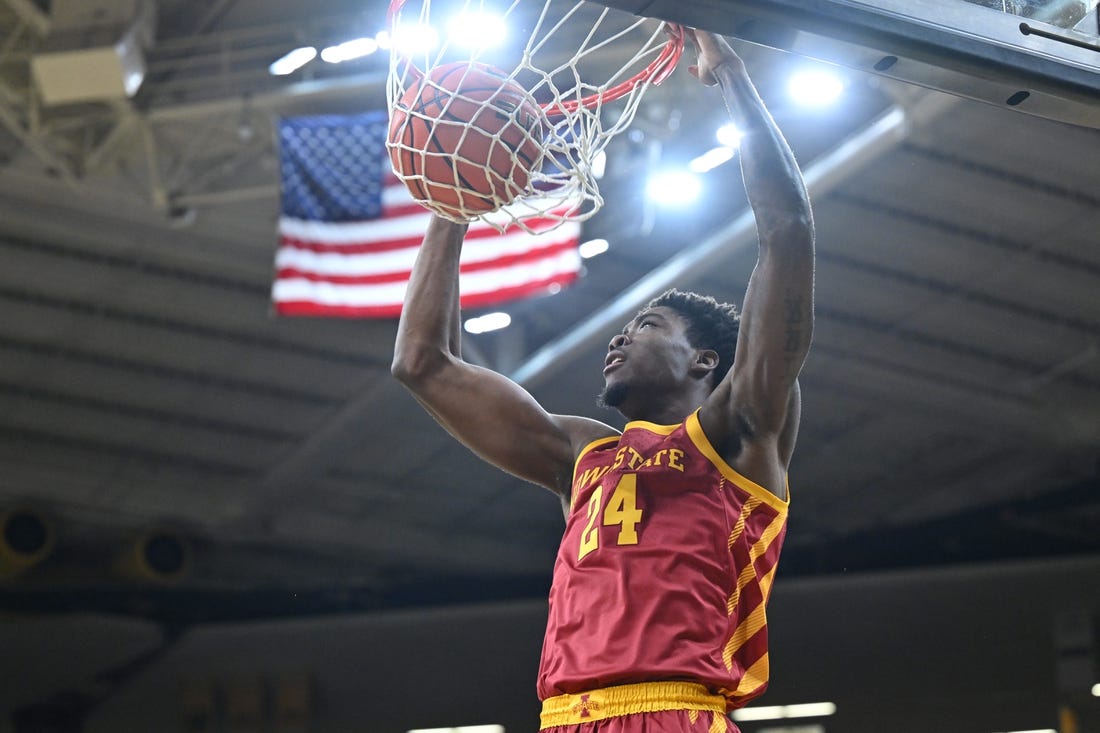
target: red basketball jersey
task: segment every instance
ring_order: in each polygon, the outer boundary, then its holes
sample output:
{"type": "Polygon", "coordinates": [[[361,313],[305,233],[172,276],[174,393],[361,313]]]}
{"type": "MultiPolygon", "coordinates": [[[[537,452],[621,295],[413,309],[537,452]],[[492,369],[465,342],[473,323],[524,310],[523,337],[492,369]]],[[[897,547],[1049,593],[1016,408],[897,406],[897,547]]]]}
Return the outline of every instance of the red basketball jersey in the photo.
{"type": "Polygon", "coordinates": [[[538,685],[540,699],[622,684],[666,680],[694,680],[727,697],[731,710],[764,692],[769,677],[766,608],[786,527],[787,502],[736,472],[714,451],[694,412],[682,425],[662,426],[640,421],[628,423],[622,435],[593,442],[583,450],[576,463],[569,516],[555,566],[538,685]]]}

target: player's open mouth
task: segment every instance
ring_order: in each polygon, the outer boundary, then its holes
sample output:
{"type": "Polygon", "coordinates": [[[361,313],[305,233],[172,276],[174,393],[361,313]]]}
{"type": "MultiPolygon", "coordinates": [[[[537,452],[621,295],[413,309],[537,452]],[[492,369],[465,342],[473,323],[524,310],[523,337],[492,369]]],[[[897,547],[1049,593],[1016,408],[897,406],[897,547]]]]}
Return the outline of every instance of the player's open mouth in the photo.
{"type": "Polygon", "coordinates": [[[615,352],[611,352],[605,360],[605,365],[603,373],[606,374],[620,365],[625,362],[625,358],[622,354],[615,352]]]}

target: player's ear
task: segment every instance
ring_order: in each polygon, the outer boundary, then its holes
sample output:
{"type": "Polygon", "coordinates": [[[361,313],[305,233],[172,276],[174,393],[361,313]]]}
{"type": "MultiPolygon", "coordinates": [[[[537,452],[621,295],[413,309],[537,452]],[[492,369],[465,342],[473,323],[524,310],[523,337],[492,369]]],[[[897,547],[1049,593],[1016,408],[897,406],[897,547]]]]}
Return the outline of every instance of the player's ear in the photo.
{"type": "Polygon", "coordinates": [[[692,371],[699,373],[699,376],[705,376],[716,369],[719,361],[719,357],[716,351],[709,349],[698,349],[696,353],[694,362],[692,366],[692,371]]]}

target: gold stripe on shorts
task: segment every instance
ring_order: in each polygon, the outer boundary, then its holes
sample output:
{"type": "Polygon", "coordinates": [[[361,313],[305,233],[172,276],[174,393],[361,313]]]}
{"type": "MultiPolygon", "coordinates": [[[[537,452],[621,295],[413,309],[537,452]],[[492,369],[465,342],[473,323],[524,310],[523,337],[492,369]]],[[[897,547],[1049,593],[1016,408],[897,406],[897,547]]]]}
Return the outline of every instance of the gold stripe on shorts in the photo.
{"type": "Polygon", "coordinates": [[[568,694],[552,697],[543,701],[541,716],[541,729],[564,725],[584,723],[630,714],[674,710],[708,710],[724,714],[726,709],[726,698],[721,695],[712,694],[702,684],[687,682],[650,682],[609,687],[576,694],[568,694]]]}

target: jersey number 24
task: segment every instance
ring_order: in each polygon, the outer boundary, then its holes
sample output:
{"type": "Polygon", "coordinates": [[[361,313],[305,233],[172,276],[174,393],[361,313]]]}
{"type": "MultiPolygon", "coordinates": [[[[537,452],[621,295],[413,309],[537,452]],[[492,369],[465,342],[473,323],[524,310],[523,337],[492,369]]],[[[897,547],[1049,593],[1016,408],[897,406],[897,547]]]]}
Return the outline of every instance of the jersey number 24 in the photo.
{"type": "Polygon", "coordinates": [[[600,547],[600,526],[619,526],[616,545],[634,545],[638,543],[637,525],[643,517],[643,511],[637,507],[637,474],[624,474],[617,483],[608,500],[606,507],[602,507],[603,485],[596,486],[587,504],[587,523],[581,535],[578,561],[600,547]]]}

